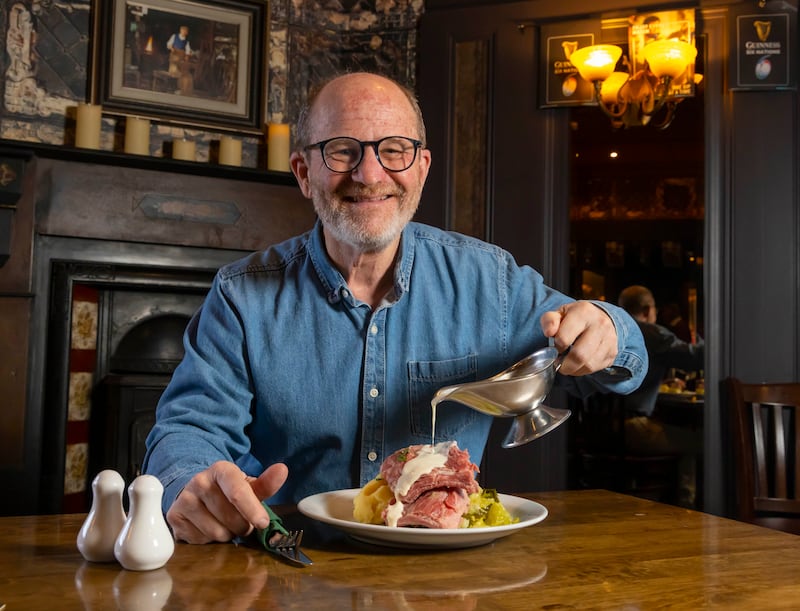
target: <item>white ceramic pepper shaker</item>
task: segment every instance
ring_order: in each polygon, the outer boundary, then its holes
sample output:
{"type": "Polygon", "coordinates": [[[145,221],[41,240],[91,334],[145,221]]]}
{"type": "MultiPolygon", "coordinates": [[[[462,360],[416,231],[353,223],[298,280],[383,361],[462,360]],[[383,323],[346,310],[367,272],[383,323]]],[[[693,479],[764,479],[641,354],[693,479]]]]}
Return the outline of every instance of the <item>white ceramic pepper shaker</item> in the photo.
{"type": "Polygon", "coordinates": [[[115,558],[114,549],[116,540],[125,523],[126,518],[122,499],[125,483],[121,475],[115,471],[110,469],[101,471],[94,479],[92,485],[93,497],[91,509],[80,530],[77,537],[77,547],[86,560],[94,562],[113,562],[115,558]]]}
{"type": "Polygon", "coordinates": [[[140,475],[131,484],[128,489],[130,504],[128,517],[115,543],[114,554],[116,558],[125,569],[142,571],[158,569],[165,565],[174,552],[174,540],[163,516],[161,506],[163,487],[159,480],[151,475],[140,475]]]}

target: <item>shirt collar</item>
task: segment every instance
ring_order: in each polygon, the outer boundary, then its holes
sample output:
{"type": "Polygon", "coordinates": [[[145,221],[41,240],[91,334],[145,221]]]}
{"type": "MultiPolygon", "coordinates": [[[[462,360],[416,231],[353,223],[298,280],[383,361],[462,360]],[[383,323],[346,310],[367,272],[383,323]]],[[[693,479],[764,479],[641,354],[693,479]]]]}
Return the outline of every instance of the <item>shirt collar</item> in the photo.
{"type": "MultiPolygon", "coordinates": [[[[325,248],[324,243],[323,227],[321,221],[317,220],[314,227],[310,233],[308,241],[308,250],[311,262],[324,288],[329,303],[335,303],[351,295],[343,277],[333,264],[325,248]]],[[[401,236],[400,249],[394,271],[394,296],[387,294],[387,300],[398,301],[409,288],[415,248],[415,235],[414,224],[410,223],[404,229],[401,236]]]]}

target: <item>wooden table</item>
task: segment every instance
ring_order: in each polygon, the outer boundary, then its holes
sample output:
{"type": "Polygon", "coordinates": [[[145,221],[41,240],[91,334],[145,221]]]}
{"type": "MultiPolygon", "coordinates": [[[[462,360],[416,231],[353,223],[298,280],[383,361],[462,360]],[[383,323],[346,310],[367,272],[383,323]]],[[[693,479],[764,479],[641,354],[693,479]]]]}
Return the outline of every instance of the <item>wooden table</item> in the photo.
{"type": "MultiPolygon", "coordinates": [[[[546,520],[498,541],[472,549],[419,552],[370,546],[309,525],[306,550],[315,562],[310,568],[296,568],[261,550],[230,544],[194,546],[180,543],[166,567],[152,572],[129,572],[114,564],[85,563],[74,543],[84,515],[0,518],[0,603],[6,603],[5,611],[52,609],[360,609],[466,610],[479,609],[651,609],[656,608],[797,609],[800,601],[800,537],[692,511],[604,491],[589,490],[526,495],[545,505],[550,513],[546,520]]],[[[288,515],[287,522],[305,517],[288,515]]]]}

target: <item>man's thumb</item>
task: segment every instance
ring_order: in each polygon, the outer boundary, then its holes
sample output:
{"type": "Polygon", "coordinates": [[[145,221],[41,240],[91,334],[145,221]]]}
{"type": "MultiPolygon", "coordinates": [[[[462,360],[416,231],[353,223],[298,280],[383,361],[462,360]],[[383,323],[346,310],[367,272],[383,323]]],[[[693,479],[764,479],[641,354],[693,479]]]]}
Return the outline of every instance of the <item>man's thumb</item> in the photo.
{"type": "Polygon", "coordinates": [[[260,501],[266,499],[274,495],[284,484],[288,476],[288,467],[282,463],[277,463],[270,466],[266,469],[254,480],[251,483],[254,492],[260,501]]]}

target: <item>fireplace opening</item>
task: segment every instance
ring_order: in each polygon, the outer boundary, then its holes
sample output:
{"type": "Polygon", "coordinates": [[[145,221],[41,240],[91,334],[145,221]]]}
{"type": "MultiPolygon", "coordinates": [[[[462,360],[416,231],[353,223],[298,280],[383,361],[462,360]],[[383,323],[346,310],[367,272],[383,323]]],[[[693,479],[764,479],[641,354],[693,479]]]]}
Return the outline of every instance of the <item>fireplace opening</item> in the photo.
{"type": "Polygon", "coordinates": [[[87,475],[91,477],[103,469],[115,469],[128,483],[140,474],[145,452],[145,440],[154,423],[157,404],[173,373],[184,354],[182,339],[189,317],[178,314],[161,314],[137,323],[123,336],[109,360],[111,370],[103,378],[97,389],[90,429],[89,466],[87,475]]]}
{"type": "MultiPolygon", "coordinates": [[[[48,348],[47,403],[51,412],[44,434],[47,439],[43,462],[48,466],[48,477],[42,483],[43,497],[54,501],[44,512],[87,512],[91,504],[91,482],[102,469],[115,469],[129,485],[141,471],[145,449],[145,439],[154,423],[156,406],[183,354],[183,333],[191,317],[201,306],[217,270],[174,266],[167,268],[150,265],[99,264],[70,261],[53,263],[48,348]]],[[[186,254],[189,264],[196,250],[186,254]]]]}
{"type": "Polygon", "coordinates": [[[157,316],[137,324],[124,335],[110,361],[110,368],[112,373],[172,374],[184,355],[182,336],[190,318],[177,314],[155,315],[157,316]]]}

